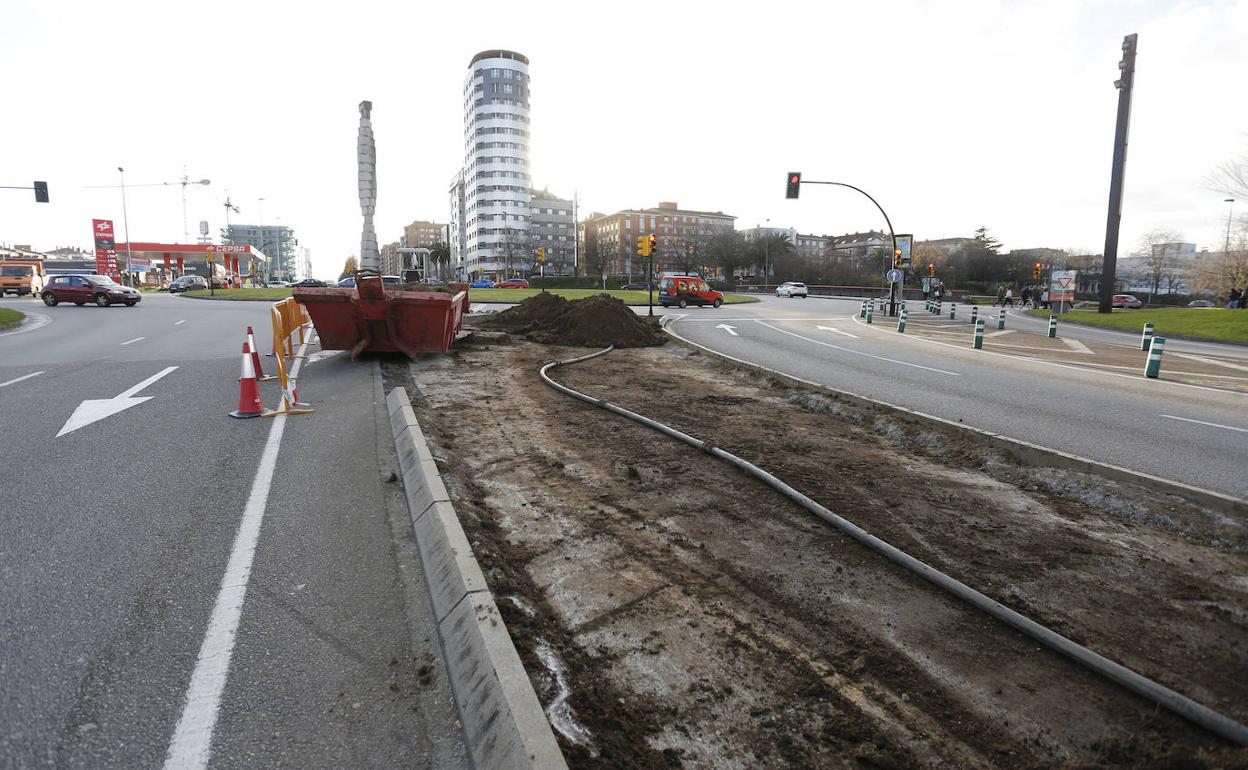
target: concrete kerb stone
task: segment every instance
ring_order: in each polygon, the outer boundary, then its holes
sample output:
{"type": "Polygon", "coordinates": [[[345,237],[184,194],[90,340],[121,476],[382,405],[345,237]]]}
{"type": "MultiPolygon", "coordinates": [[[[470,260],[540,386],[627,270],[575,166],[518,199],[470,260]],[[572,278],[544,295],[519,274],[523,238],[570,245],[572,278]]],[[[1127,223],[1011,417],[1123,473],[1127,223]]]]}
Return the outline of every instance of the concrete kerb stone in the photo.
{"type": "Polygon", "coordinates": [[[1117,466],[1034,444],[924,413],[801,378],[722,353],[686,339],[669,328],[670,322],[664,319],[662,329],[681,344],[702,351],[744,367],[762,372],[784,382],[818,389],[835,397],[870,408],[890,411],[900,419],[913,424],[926,424],[956,431],[984,445],[1004,449],[1020,463],[1036,466],[1047,465],[1083,472],[1097,474],[1113,480],[1137,484],[1157,493],[1175,495],[1218,510],[1239,514],[1248,514],[1248,500],[1117,466]]]}
{"type": "Polygon", "coordinates": [[[386,397],[423,569],[460,719],[475,768],[567,768],[544,712],[486,584],[409,403],[404,388],[399,387],[386,397]]]}
{"type": "Polygon", "coordinates": [[[418,546],[423,560],[436,620],[440,622],[467,596],[475,592],[489,593],[487,585],[451,503],[438,501],[414,521],[418,546]]]}

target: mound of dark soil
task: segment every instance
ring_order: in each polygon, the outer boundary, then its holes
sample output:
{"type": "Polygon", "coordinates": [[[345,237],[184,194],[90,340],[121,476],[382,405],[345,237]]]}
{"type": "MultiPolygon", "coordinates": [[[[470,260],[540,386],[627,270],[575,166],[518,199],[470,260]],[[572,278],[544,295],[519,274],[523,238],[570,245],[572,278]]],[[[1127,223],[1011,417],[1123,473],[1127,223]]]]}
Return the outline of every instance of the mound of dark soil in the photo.
{"type": "Polygon", "coordinates": [[[484,328],[508,331],[534,341],[558,345],[596,347],[639,347],[661,345],[667,338],[658,325],[657,320],[640,317],[620,300],[603,294],[572,301],[546,292],[529,298],[514,307],[493,316],[479,325],[484,328]]]}

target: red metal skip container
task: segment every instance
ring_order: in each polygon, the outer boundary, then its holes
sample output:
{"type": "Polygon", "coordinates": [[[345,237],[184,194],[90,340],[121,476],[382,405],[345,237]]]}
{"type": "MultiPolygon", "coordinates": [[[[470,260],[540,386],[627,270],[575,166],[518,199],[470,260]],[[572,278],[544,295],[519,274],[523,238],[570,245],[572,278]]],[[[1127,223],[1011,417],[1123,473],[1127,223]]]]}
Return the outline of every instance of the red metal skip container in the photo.
{"type": "Polygon", "coordinates": [[[463,284],[450,285],[452,292],[391,290],[385,287],[379,275],[358,276],[355,288],[295,288],[292,293],[294,298],[306,307],[323,349],[350,350],[354,359],[364,352],[401,352],[413,358],[425,353],[448,351],[468,311],[468,287],[463,284]]]}

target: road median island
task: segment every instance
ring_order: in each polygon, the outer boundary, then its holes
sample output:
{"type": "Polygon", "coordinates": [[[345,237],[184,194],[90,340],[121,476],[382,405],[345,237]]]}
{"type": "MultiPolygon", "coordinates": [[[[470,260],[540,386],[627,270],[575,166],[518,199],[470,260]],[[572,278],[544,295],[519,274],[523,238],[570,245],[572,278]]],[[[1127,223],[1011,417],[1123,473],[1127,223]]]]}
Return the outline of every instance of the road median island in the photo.
{"type": "Polygon", "coordinates": [[[216,289],[211,291],[204,289],[181,292],[182,296],[193,299],[225,300],[240,301],[265,301],[270,302],[292,297],[291,288],[269,288],[216,289]]]}
{"type": "MultiPolygon", "coordinates": [[[[520,342],[506,346],[468,346],[412,365],[414,416],[423,426],[455,511],[513,641],[573,767],[712,766],[726,761],[815,767],[832,755],[874,764],[984,766],[1098,762],[1110,768],[1200,760],[1216,765],[1242,756],[1242,751],[1093,675],[940,593],[826,525],[768,487],[699,451],[549,390],[537,377],[540,366],[594,350],[520,342]]],[[[1241,722],[1248,716],[1248,697],[1234,684],[1248,675],[1248,664],[1229,640],[1243,638],[1245,601],[1232,576],[1248,574],[1248,538],[1239,515],[1133,479],[1043,459],[1029,462],[963,431],[719,361],[680,345],[630,349],[559,371],[560,382],[677,428],[756,464],[864,529],[1039,622],[1241,722]]]]}
{"type": "Polygon", "coordinates": [[[11,330],[16,328],[24,322],[26,315],[20,311],[7,308],[0,308],[0,332],[11,330]]]}
{"type": "MultiPolygon", "coordinates": [[[[1222,308],[1147,308],[1143,309],[1118,309],[1109,314],[1102,314],[1093,309],[1072,309],[1058,315],[1059,321],[1139,333],[1146,322],[1154,324],[1157,334],[1170,338],[1223,342],[1248,346],[1248,311],[1222,308]]],[[[1030,310],[1027,314],[1040,318],[1048,318],[1050,310],[1030,310]]]]}

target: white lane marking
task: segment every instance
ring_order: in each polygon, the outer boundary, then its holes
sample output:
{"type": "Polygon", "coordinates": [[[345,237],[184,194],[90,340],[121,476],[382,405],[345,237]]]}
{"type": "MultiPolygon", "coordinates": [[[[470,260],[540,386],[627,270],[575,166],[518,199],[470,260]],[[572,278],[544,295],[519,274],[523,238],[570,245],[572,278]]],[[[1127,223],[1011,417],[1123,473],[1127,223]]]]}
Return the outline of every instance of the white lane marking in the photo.
{"type": "Polygon", "coordinates": [[[38,371],[0,383],[0,388],[2,388],[43,374],[46,371],[38,371]]]}
{"type": "Polygon", "coordinates": [[[34,313],[28,313],[26,322],[16,329],[1,333],[0,336],[5,336],[29,332],[37,329],[51,322],[51,318],[46,315],[34,313]]]}
{"type": "Polygon", "coordinates": [[[1211,364],[1242,371],[1248,371],[1248,366],[1244,366],[1202,356],[1182,353],[1172,353],[1172,355],[1194,361],[1211,364]]]}
{"type": "Polygon", "coordinates": [[[1160,417],[1176,420],[1194,423],[1212,427],[1220,428],[1235,431],[1248,433],[1248,428],[1244,428],[1225,425],[1210,422],[1175,416],[1161,413],[1160,417]]]}
{"type": "Polygon", "coordinates": [[[170,366],[142,381],[136,385],[124,391],[117,396],[119,398],[129,397],[142,390],[170,373],[178,368],[177,366],[170,366]]]}
{"type": "Polygon", "coordinates": [[[771,329],[817,344],[846,352],[864,356],[879,360],[912,367],[953,376],[960,376],[959,373],[943,370],[885,357],[875,355],[810,338],[773,326],[762,321],[756,321],[757,323],[771,329]]]}
{"type": "Polygon", "coordinates": [[[186,319],[176,321],[174,325],[180,325],[186,322],[186,319]]]}
{"type": "Polygon", "coordinates": [[[60,437],[149,400],[153,397],[133,397],[136,393],[178,368],[177,366],[170,366],[110,399],[92,399],[81,402],[57,434],[56,437],[60,437]]]}
{"type": "Polygon", "coordinates": [[[844,320],[845,316],[825,317],[795,316],[791,317],[756,316],[744,317],[729,317],[725,318],[717,315],[713,316],[699,317],[687,314],[670,314],[674,321],[685,319],[690,323],[700,322],[719,323],[723,322],[768,321],[839,321],[844,320]]]}
{"type": "Polygon", "coordinates": [[[829,327],[820,325],[816,325],[817,329],[828,331],[843,335],[851,338],[858,339],[859,337],[850,333],[841,330],[833,327],[829,327]]]}
{"type": "Polygon", "coordinates": [[[1062,337],[1061,340],[1071,351],[1084,354],[1095,355],[1095,353],[1080,341],[1076,339],[1062,337]]]}
{"type": "MultiPolygon", "coordinates": [[[[229,559],[190,681],[183,710],[172,737],[164,765],[165,770],[182,770],[207,766],[222,693],[225,686],[250,574],[285,425],[286,415],[279,415],[274,418],[239,525],[229,559]]],[[[296,358],[289,376],[293,379],[297,377],[303,358],[296,358]]],[[[307,347],[306,342],[299,346],[298,354],[302,357],[307,347]]]]}
{"type": "Polygon", "coordinates": [[[735,327],[728,325],[729,324],[719,323],[715,328],[723,329],[728,332],[732,336],[738,336],[738,334],[735,330],[735,327]]]}
{"type": "Polygon", "coordinates": [[[985,335],[987,337],[997,337],[1015,333],[1016,330],[1008,329],[1004,330],[1000,330],[991,332],[985,335]]]}
{"type": "Polygon", "coordinates": [[[323,350],[309,354],[305,360],[308,365],[345,353],[347,351],[333,350],[323,350]]]}
{"type": "Polygon", "coordinates": [[[146,337],[139,337],[127,341],[120,344],[124,346],[143,340],[146,337]]]}

